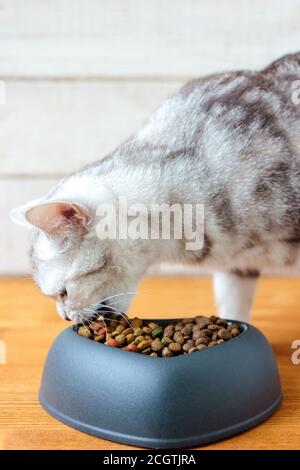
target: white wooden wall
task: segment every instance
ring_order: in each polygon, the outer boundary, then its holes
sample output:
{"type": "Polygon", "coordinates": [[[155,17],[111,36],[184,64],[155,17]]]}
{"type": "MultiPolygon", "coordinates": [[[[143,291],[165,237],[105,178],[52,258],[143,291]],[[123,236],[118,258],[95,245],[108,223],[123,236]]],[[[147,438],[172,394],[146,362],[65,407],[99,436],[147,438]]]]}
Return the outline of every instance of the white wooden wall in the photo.
{"type": "Polygon", "coordinates": [[[8,219],[9,209],[44,193],[61,177],[89,162],[102,157],[139,126],[150,111],[166,96],[189,78],[224,69],[257,68],[286,53],[300,50],[300,0],[147,0],[2,0],[0,7],[0,78],[6,85],[6,104],[0,104],[0,274],[21,274],[27,272],[27,232],[15,226],[8,219]]]}

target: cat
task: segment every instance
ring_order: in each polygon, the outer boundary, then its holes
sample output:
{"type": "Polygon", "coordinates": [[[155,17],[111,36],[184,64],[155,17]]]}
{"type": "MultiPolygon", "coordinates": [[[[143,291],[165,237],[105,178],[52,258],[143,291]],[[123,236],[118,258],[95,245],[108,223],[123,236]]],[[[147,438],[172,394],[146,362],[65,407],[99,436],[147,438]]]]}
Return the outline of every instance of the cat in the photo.
{"type": "Polygon", "coordinates": [[[293,94],[300,78],[300,52],[281,58],[261,71],[234,71],[215,74],[189,82],[171,96],[153,113],[140,130],[105,158],[80,170],[59,182],[45,197],[13,210],[11,216],[14,221],[33,228],[30,255],[34,278],[42,291],[56,300],[58,312],[63,318],[77,322],[93,316],[98,303],[116,305],[119,311],[126,311],[140,279],[149,267],[156,263],[174,261],[199,265],[214,273],[214,285],[219,316],[249,322],[253,297],[257,280],[262,270],[299,268],[300,236],[300,104],[293,94]],[[187,250],[183,240],[119,239],[99,239],[96,234],[97,208],[108,203],[117,206],[121,197],[126,197],[131,204],[142,203],[148,207],[151,203],[179,204],[196,203],[205,204],[204,245],[199,250],[187,250]]]}

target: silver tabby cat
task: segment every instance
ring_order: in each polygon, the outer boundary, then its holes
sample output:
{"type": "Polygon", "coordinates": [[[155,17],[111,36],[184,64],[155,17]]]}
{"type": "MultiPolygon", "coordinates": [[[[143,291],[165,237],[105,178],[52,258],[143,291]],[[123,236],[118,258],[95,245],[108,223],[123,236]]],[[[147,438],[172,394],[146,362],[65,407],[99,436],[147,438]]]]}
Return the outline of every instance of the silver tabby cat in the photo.
{"type": "Polygon", "coordinates": [[[98,302],[115,304],[120,310],[126,310],[139,280],[148,267],[156,263],[170,261],[199,264],[214,273],[215,292],[220,316],[248,320],[257,277],[262,270],[299,268],[300,236],[300,99],[292,99],[300,76],[300,53],[283,57],[261,71],[240,71],[216,74],[190,82],[169,98],[154,112],[139,131],[104,159],[83,169],[64,179],[45,197],[14,210],[11,215],[14,220],[33,228],[31,256],[34,277],[43,292],[55,298],[60,315],[64,318],[79,321],[92,315],[98,302]],[[205,203],[205,230],[203,247],[195,251],[186,251],[184,240],[101,239],[96,235],[97,207],[107,203],[118,205],[120,197],[127,197],[130,204],[142,203],[148,206],[152,203],[205,203]]]}

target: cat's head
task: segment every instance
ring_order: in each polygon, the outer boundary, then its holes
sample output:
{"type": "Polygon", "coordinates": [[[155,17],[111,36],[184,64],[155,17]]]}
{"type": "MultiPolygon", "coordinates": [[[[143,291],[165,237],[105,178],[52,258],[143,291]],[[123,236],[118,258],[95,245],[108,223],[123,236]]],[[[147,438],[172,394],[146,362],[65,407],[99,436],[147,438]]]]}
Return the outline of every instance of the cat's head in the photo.
{"type": "Polygon", "coordinates": [[[95,308],[99,303],[110,304],[120,311],[126,311],[139,279],[147,267],[147,257],[142,253],[138,244],[128,240],[100,239],[97,233],[97,206],[83,196],[73,200],[69,197],[60,198],[56,195],[49,198],[32,202],[12,211],[11,217],[15,222],[32,227],[32,237],[30,255],[34,278],[43,293],[52,297],[56,300],[57,309],[62,318],[79,322],[82,317],[91,317],[95,312],[95,308]]]}

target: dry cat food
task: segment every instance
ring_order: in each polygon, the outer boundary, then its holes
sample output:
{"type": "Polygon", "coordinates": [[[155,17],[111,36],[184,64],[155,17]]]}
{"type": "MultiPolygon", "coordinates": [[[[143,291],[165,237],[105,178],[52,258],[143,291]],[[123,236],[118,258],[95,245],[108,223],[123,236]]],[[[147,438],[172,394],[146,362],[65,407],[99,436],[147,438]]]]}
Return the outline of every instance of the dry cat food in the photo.
{"type": "Polygon", "coordinates": [[[97,319],[89,324],[80,326],[77,331],[79,335],[86,337],[94,341],[103,343],[109,346],[118,348],[155,357],[170,357],[182,354],[188,354],[206,349],[222,343],[236,337],[240,334],[239,326],[235,324],[228,324],[227,321],[216,316],[206,317],[202,316],[198,316],[194,318],[184,318],[164,326],[158,324],[153,321],[145,322],[139,318],[130,319],[124,316],[121,320],[114,317],[104,317],[100,315],[97,319]]]}

